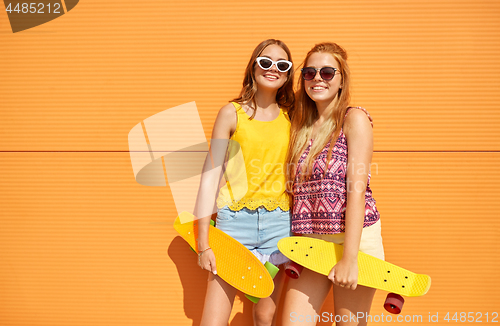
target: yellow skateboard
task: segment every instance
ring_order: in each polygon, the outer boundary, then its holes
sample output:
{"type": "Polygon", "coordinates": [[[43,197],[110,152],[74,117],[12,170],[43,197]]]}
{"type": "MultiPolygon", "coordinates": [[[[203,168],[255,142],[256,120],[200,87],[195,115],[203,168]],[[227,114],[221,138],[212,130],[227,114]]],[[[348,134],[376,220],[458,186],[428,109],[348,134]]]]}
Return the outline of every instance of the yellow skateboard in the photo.
{"type": "MultiPolygon", "coordinates": [[[[388,297],[384,306],[390,313],[400,314],[404,300],[400,295],[411,297],[421,296],[427,293],[431,285],[431,278],[427,275],[421,274],[417,274],[359,251],[358,256],[358,266],[359,270],[358,279],[358,284],[390,292],[388,297]]],[[[281,239],[278,243],[278,247],[281,253],[296,263],[311,270],[324,275],[328,275],[334,265],[342,258],[343,252],[343,246],[322,240],[306,237],[299,236],[281,239]]],[[[290,264],[287,268],[287,274],[293,278],[298,278],[300,274],[301,268],[295,264],[290,264]]]]}
{"type": "MultiPolygon", "coordinates": [[[[243,245],[225,233],[210,225],[209,234],[209,245],[214,253],[217,265],[217,275],[229,284],[235,288],[246,294],[249,299],[254,302],[258,301],[258,298],[264,298],[270,296],[274,289],[274,284],[273,279],[279,269],[270,263],[262,264],[255,255],[251,252],[243,245]]],[[[182,212],[176,219],[174,223],[174,228],[181,236],[190,245],[192,249],[196,249],[196,241],[198,233],[198,222],[193,215],[187,212],[182,212]]]]}

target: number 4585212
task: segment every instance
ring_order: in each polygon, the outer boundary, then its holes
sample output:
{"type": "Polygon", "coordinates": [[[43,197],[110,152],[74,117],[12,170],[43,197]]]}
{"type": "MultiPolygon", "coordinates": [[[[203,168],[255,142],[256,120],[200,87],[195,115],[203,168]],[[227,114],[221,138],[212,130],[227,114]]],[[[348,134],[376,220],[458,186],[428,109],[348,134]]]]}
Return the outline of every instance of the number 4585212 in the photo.
{"type": "Polygon", "coordinates": [[[19,13],[41,13],[39,14],[47,13],[51,13],[60,14],[61,7],[60,3],[55,3],[51,5],[50,3],[46,4],[42,3],[17,3],[13,9],[10,2],[6,9],[6,11],[10,13],[14,12],[19,13]]]}

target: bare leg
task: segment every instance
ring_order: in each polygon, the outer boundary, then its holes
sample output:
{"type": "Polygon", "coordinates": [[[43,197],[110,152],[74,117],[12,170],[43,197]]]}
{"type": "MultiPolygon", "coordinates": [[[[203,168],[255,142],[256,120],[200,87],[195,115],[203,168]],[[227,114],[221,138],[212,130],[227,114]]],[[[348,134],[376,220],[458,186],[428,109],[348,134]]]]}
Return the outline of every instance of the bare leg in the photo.
{"type": "Polygon", "coordinates": [[[334,285],[333,287],[335,314],[339,321],[336,325],[340,326],[367,325],[367,321],[366,316],[369,314],[371,306],[376,289],[358,285],[355,291],[347,289],[334,285]],[[358,313],[364,317],[362,318],[354,318],[358,313]]]}
{"type": "Polygon", "coordinates": [[[270,297],[260,299],[258,303],[254,305],[253,310],[253,318],[255,326],[270,326],[275,324],[276,320],[275,313],[280,300],[282,289],[284,282],[285,277],[284,268],[280,268],[280,270],[275,277],[274,280],[275,287],[273,292],[270,297]]]}
{"type": "Polygon", "coordinates": [[[203,312],[200,326],[227,326],[237,290],[228,284],[219,277],[209,273],[209,277],[203,312]]]}
{"type": "Polygon", "coordinates": [[[290,279],[287,288],[283,311],[282,322],[282,326],[306,325],[313,326],[320,320],[319,316],[324,301],[332,285],[331,281],[325,276],[304,268],[299,279],[296,280],[290,279]]]}

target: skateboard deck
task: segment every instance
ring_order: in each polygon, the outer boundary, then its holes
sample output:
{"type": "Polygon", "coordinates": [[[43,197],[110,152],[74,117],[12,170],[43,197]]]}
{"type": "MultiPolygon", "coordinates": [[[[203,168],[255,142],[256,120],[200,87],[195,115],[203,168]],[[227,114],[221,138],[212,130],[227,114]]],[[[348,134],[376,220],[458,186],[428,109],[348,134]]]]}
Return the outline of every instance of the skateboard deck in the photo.
{"type": "MultiPolygon", "coordinates": [[[[410,297],[422,296],[429,290],[431,283],[431,278],[427,275],[421,274],[417,274],[359,251],[358,256],[358,284],[410,297]]],[[[279,250],[287,257],[293,261],[311,270],[324,275],[328,275],[334,265],[342,258],[343,250],[343,246],[322,240],[313,238],[299,236],[281,239],[278,243],[279,250]]]]}
{"type": "MultiPolygon", "coordinates": [[[[264,298],[270,296],[274,289],[274,282],[269,272],[253,253],[240,243],[225,233],[210,225],[209,232],[209,245],[212,249],[216,258],[217,270],[217,275],[229,284],[246,294],[258,298],[264,298]]],[[[182,212],[176,219],[174,223],[174,228],[191,247],[196,250],[196,240],[198,236],[198,222],[193,215],[187,212],[182,212]]]]}

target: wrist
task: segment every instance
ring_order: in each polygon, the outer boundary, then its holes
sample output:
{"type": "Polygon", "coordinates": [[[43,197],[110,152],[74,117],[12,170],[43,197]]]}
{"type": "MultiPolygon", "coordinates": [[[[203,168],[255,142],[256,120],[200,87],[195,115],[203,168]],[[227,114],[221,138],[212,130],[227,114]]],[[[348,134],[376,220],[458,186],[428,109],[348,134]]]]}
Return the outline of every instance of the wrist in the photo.
{"type": "Polygon", "coordinates": [[[198,239],[197,246],[197,251],[199,252],[209,247],[210,247],[209,242],[207,241],[202,240],[204,239],[198,239]]]}
{"type": "Polygon", "coordinates": [[[356,262],[357,264],[358,256],[357,251],[356,253],[352,253],[344,252],[342,259],[347,262],[352,263],[356,262]]]}
{"type": "Polygon", "coordinates": [[[209,250],[211,250],[211,248],[207,246],[205,249],[201,250],[198,251],[198,255],[200,258],[202,254],[209,250]]]}
{"type": "Polygon", "coordinates": [[[201,258],[203,254],[209,250],[212,250],[210,249],[212,248],[208,247],[203,250],[198,252],[198,265],[202,266],[201,265],[201,258]]]}

